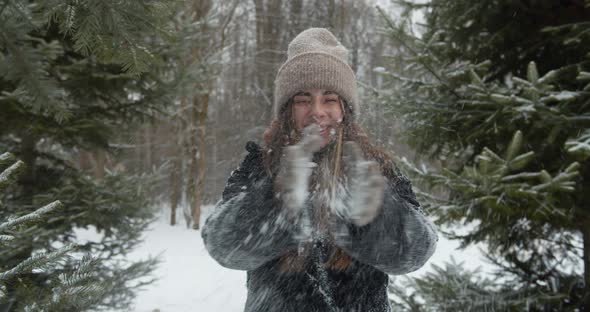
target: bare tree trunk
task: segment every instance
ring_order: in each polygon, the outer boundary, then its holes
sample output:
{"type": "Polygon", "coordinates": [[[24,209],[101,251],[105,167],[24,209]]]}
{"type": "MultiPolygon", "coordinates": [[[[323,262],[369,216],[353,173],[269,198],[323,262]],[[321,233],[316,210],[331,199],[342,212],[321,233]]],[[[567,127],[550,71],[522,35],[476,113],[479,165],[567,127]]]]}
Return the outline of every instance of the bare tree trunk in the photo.
{"type": "Polygon", "coordinates": [[[191,8],[191,12],[194,16],[193,21],[198,21],[206,17],[210,10],[212,6],[212,1],[210,0],[193,0],[192,3],[191,8]]]}
{"type": "Polygon", "coordinates": [[[328,23],[329,28],[335,29],[337,24],[336,21],[336,17],[335,0],[328,0],[327,3],[328,23]]]}
{"type": "Polygon", "coordinates": [[[173,127],[174,130],[173,133],[175,139],[176,139],[173,147],[173,166],[171,174],[171,184],[172,188],[171,193],[171,201],[170,222],[171,226],[176,224],[176,213],[177,209],[180,199],[181,195],[182,181],[181,175],[182,159],[183,154],[182,151],[182,140],[180,132],[182,128],[178,124],[173,127]]]}
{"type": "Polygon", "coordinates": [[[291,23],[290,27],[286,30],[289,32],[288,40],[290,40],[295,36],[302,31],[302,24],[301,20],[303,16],[302,14],[303,4],[303,0],[293,0],[289,2],[290,8],[289,22],[291,23]]]}
{"type": "Polygon", "coordinates": [[[256,84],[258,89],[268,106],[265,112],[271,112],[273,93],[273,85],[277,67],[281,58],[279,43],[280,43],[281,25],[282,18],[281,13],[282,0],[253,0],[255,7],[256,17],[256,48],[255,61],[257,70],[256,73],[256,84]]]}
{"type": "Polygon", "coordinates": [[[192,210],[193,220],[193,229],[199,229],[200,225],[201,208],[204,184],[206,159],[206,122],[209,100],[209,94],[207,93],[202,95],[200,103],[200,109],[195,111],[195,120],[198,125],[197,130],[198,148],[198,152],[196,156],[196,162],[198,175],[197,176],[194,197],[194,205],[192,210]]]}
{"type": "Polygon", "coordinates": [[[94,174],[95,178],[99,179],[103,179],[105,175],[106,156],[106,152],[103,150],[97,150],[90,156],[94,158],[94,174]]]}
{"type": "Polygon", "coordinates": [[[88,169],[93,167],[92,166],[91,156],[89,152],[85,150],[80,150],[78,154],[78,165],[80,169],[85,170],[90,170],[88,169]]]}
{"type": "MultiPolygon", "coordinates": [[[[203,183],[205,168],[205,146],[206,120],[208,108],[208,95],[211,88],[211,82],[209,81],[202,85],[197,85],[196,88],[200,89],[201,93],[193,96],[191,109],[192,115],[192,125],[196,125],[196,133],[190,133],[190,143],[191,147],[190,152],[190,163],[188,191],[191,210],[193,229],[199,229],[200,221],[202,196],[204,183],[203,183]]],[[[194,21],[202,20],[208,15],[212,5],[211,0],[193,0],[191,8],[191,13],[194,21]]],[[[206,54],[203,45],[193,48],[191,56],[194,61],[202,61],[206,54]]],[[[205,28],[202,30],[207,33],[208,29],[205,28]]]]}
{"type": "Polygon", "coordinates": [[[171,202],[170,221],[170,225],[174,226],[176,223],[176,211],[178,206],[180,195],[180,183],[178,173],[179,169],[177,165],[178,160],[174,160],[173,173],[172,171],[171,178],[172,191],[171,194],[171,202]]]}
{"type": "MultiPolygon", "coordinates": [[[[188,186],[190,194],[190,202],[193,228],[199,230],[200,224],[201,208],[203,200],[204,188],[204,182],[206,170],[206,137],[208,108],[209,108],[210,93],[213,87],[214,77],[208,77],[203,83],[196,86],[201,92],[193,97],[192,102],[192,121],[196,128],[195,137],[191,136],[191,144],[193,148],[191,152],[191,182],[188,186]]],[[[225,46],[226,30],[233,17],[235,11],[239,2],[234,0],[224,21],[219,28],[219,38],[218,45],[214,45],[212,39],[209,45],[201,45],[193,49],[192,54],[193,61],[204,61],[206,57],[212,49],[221,49],[225,46]]],[[[192,15],[195,21],[206,18],[212,6],[212,0],[194,0],[192,7],[192,15]]],[[[205,33],[210,31],[205,24],[203,31],[205,33]]]]}
{"type": "Polygon", "coordinates": [[[339,27],[339,32],[344,35],[345,27],[347,25],[346,20],[346,0],[341,0],[340,7],[340,14],[339,27]]]}
{"type": "Polygon", "coordinates": [[[195,192],[196,188],[197,166],[197,162],[198,144],[197,135],[193,129],[197,122],[197,118],[193,118],[197,115],[197,109],[196,105],[193,101],[190,111],[191,111],[191,118],[189,122],[188,129],[189,130],[185,132],[188,136],[187,141],[188,161],[189,161],[188,168],[188,181],[186,191],[186,196],[190,210],[191,222],[195,221],[194,213],[196,204],[195,199],[196,199],[195,192]]]}
{"type": "Polygon", "coordinates": [[[185,212],[185,220],[189,228],[192,221],[192,210],[194,199],[194,193],[196,173],[196,155],[197,151],[196,136],[193,130],[193,125],[195,122],[192,118],[194,115],[193,111],[194,107],[190,105],[187,99],[183,99],[182,104],[183,110],[189,114],[181,114],[186,116],[181,118],[183,125],[182,129],[183,141],[183,153],[187,162],[186,166],[187,182],[185,190],[185,197],[189,208],[188,216],[185,212]]]}

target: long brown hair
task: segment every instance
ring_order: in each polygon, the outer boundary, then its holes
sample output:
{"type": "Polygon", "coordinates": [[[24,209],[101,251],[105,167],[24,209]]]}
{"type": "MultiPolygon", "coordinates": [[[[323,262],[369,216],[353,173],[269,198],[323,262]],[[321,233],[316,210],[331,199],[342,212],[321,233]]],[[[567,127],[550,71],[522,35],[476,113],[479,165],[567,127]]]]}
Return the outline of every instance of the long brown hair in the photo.
{"type": "MultiPolygon", "coordinates": [[[[354,121],[353,112],[349,105],[340,97],[344,116],[335,142],[331,142],[328,146],[322,149],[321,158],[323,162],[339,163],[342,157],[341,150],[338,145],[342,146],[342,141],[352,141],[357,143],[360,148],[365,159],[376,161],[380,166],[382,174],[386,177],[391,178],[395,177],[395,164],[389,154],[371,144],[369,138],[359,125],[354,121]]],[[[273,120],[264,134],[264,145],[263,149],[264,161],[264,166],[269,176],[275,178],[279,171],[283,150],[286,146],[296,144],[301,138],[301,132],[296,129],[293,117],[293,97],[279,110],[278,119],[273,120]]],[[[281,256],[281,270],[286,272],[295,271],[300,271],[304,269],[307,252],[301,253],[297,251],[293,251],[281,256]]],[[[335,270],[345,270],[351,265],[352,259],[345,251],[331,243],[333,248],[328,260],[324,265],[335,270]]],[[[317,166],[310,178],[310,189],[315,188],[318,184],[322,184],[327,176],[333,175],[337,178],[343,175],[344,169],[338,166],[330,167],[335,169],[328,173],[319,171],[325,170],[327,166],[317,166]]],[[[318,207],[318,211],[314,211],[314,217],[323,219],[326,215],[329,207],[318,207]]],[[[280,193],[280,186],[276,184],[275,189],[280,193]]]]}

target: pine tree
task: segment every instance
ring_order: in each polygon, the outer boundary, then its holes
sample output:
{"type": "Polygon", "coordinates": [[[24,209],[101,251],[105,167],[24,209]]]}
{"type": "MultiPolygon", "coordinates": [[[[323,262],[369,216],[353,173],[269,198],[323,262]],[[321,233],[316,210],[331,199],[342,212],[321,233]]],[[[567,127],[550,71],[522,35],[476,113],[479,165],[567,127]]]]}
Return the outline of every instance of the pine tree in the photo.
{"type": "Polygon", "coordinates": [[[590,211],[588,206],[590,189],[590,167],[588,163],[588,130],[590,126],[590,22],[590,2],[570,1],[565,6],[559,1],[530,2],[526,1],[476,3],[459,0],[434,0],[418,7],[410,3],[402,3],[410,11],[417,8],[425,10],[426,23],[423,35],[413,35],[406,19],[397,24],[389,19],[390,35],[404,46],[406,66],[403,71],[388,75],[398,86],[388,100],[394,113],[404,125],[408,142],[420,153],[440,162],[442,170],[417,166],[408,161],[403,162],[429,192],[421,194],[425,205],[442,225],[473,223],[473,230],[463,236],[450,232],[450,238],[461,239],[463,246],[483,241],[489,246],[488,255],[506,279],[515,281],[511,286],[524,296],[530,310],[562,310],[577,307],[590,308],[590,211]]]}
{"type": "MultiPolygon", "coordinates": [[[[0,266],[0,306],[3,311],[10,311],[17,307],[23,311],[81,311],[97,307],[103,298],[107,296],[109,286],[107,281],[101,281],[95,271],[100,268],[96,260],[89,255],[74,260],[72,256],[76,250],[76,244],[67,244],[50,252],[43,252],[37,253],[11,266],[3,262],[0,266]],[[23,279],[32,281],[23,283],[23,279]]],[[[48,220],[59,213],[63,206],[60,201],[56,200],[32,212],[19,217],[14,217],[0,221],[0,257],[6,259],[14,259],[18,257],[23,243],[31,239],[37,225],[48,220]]],[[[21,161],[14,162],[14,156],[9,153],[5,153],[0,156],[0,169],[4,168],[0,174],[0,191],[4,191],[9,186],[15,184],[17,178],[24,170],[25,164],[21,161]]]]}
{"type": "Polygon", "coordinates": [[[486,277],[482,278],[479,269],[470,271],[463,267],[463,262],[458,263],[452,257],[450,262],[446,262],[443,267],[434,264],[430,267],[433,269],[422,277],[408,278],[400,282],[394,280],[389,287],[390,292],[393,296],[392,304],[396,310],[417,312],[423,311],[521,311],[527,308],[527,301],[522,299],[524,295],[516,292],[509,286],[486,277]]]}
{"type": "MultiPolygon", "coordinates": [[[[3,194],[0,220],[23,217],[59,198],[63,205],[58,212],[18,234],[18,248],[0,252],[2,268],[13,268],[38,254],[60,254],[64,247],[76,241],[75,228],[96,229],[102,236],[101,241],[80,243],[75,249],[80,252],[92,254],[93,258],[81,263],[61,257],[51,274],[33,270],[11,281],[6,300],[11,305],[8,311],[20,311],[26,308],[40,286],[57,282],[55,272],[62,271],[67,275],[61,281],[67,285],[55,291],[69,292],[70,287],[77,287],[90,280],[104,287],[98,301],[92,303],[92,309],[128,309],[137,288],[151,281],[148,275],[155,265],[155,260],[129,262],[123,257],[140,242],[140,235],[152,219],[151,205],[153,180],[146,175],[108,173],[101,179],[94,178],[77,165],[77,157],[81,150],[114,152],[113,139],[161,112],[174,98],[176,79],[170,75],[166,59],[172,57],[173,45],[178,43],[169,21],[173,19],[179,3],[166,1],[138,1],[106,2],[97,0],[64,2],[55,0],[27,1],[8,0],[0,3],[0,150],[10,151],[27,164],[16,184],[10,186],[7,194],[3,194]]],[[[85,310],[91,305],[85,304],[80,308],[64,310],[85,310]]],[[[58,307],[48,306],[49,310],[64,311],[58,307]]],[[[87,290],[80,290],[81,298],[87,290]]]]}

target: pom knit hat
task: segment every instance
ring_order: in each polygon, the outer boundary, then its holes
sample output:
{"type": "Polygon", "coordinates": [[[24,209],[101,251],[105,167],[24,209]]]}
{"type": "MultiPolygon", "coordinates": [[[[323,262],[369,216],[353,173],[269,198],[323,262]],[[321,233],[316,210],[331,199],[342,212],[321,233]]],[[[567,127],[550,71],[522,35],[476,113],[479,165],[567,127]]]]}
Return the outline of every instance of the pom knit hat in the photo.
{"type": "Polygon", "coordinates": [[[351,106],[354,115],[358,115],[359,111],[355,74],[347,62],[348,51],[329,30],[322,28],[311,28],[302,32],[293,39],[289,45],[287,61],[280,67],[275,80],[275,91],[274,114],[277,118],[281,108],[293,96],[300,91],[317,88],[336,92],[351,106]]]}

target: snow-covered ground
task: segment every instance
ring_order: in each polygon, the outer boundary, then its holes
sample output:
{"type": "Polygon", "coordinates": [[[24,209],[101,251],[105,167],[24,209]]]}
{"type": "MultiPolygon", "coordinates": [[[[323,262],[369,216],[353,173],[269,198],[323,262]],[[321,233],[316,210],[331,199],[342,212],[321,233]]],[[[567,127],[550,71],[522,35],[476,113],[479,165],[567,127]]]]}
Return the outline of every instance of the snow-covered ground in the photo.
{"type": "MultiPolygon", "coordinates": [[[[132,259],[144,259],[149,256],[161,255],[162,262],[154,274],[158,281],[146,288],[138,294],[133,312],[193,312],[242,311],[246,299],[245,272],[227,269],[216,263],[208,254],[201,239],[200,232],[187,229],[185,225],[181,223],[174,226],[169,226],[168,211],[163,211],[160,218],[152,225],[150,231],[146,232],[144,243],[128,256],[132,259]]],[[[418,276],[429,270],[432,263],[441,265],[452,256],[459,261],[464,261],[464,268],[473,269],[479,266],[485,269],[485,265],[477,248],[469,248],[465,250],[456,250],[458,243],[446,240],[441,237],[437,246],[437,250],[426,266],[407,276],[418,276]]],[[[207,207],[204,211],[203,222],[212,207],[207,207]]]]}
{"type": "MultiPolygon", "coordinates": [[[[226,269],[218,264],[208,254],[202,241],[200,231],[188,229],[181,216],[178,223],[174,226],[169,226],[169,211],[162,211],[160,218],[152,224],[151,229],[145,233],[144,243],[128,256],[132,259],[144,259],[150,256],[160,255],[161,262],[154,274],[158,280],[139,293],[133,311],[138,312],[175,312],[242,311],[246,297],[245,282],[247,274],[243,271],[226,269]]],[[[212,206],[204,207],[202,221],[204,222],[212,206]]]]}

